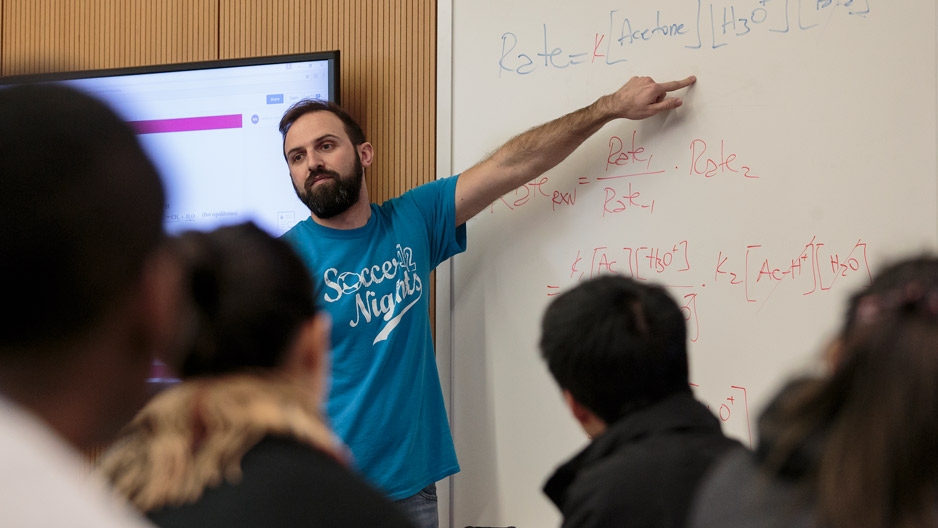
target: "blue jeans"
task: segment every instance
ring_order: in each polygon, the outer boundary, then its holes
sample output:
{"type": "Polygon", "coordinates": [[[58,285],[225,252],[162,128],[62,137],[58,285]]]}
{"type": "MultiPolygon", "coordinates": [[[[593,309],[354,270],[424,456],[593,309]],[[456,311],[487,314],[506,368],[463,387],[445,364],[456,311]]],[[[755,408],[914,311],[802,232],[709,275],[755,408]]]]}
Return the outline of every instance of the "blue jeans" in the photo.
{"type": "Polygon", "coordinates": [[[438,501],[435,482],[426,487],[415,495],[396,501],[398,506],[415,524],[419,528],[439,528],[438,501]]]}

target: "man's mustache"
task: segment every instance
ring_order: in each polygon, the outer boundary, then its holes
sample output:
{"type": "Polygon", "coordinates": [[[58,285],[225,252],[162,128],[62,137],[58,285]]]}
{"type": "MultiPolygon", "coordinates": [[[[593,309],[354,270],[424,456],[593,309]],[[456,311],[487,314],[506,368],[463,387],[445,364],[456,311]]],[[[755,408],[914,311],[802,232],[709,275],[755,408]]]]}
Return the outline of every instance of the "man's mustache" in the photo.
{"type": "Polygon", "coordinates": [[[341,178],[338,172],[322,168],[318,169],[310,170],[307,177],[304,185],[307,191],[309,191],[315,182],[319,180],[323,176],[338,180],[341,178]]]}

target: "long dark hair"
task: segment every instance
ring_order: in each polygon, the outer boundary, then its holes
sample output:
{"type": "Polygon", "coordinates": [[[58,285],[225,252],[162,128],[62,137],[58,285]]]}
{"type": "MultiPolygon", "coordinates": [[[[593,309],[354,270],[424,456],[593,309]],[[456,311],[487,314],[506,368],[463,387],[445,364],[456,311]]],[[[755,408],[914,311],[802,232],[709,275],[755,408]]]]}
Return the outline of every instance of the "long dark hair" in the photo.
{"type": "Polygon", "coordinates": [[[841,360],[830,377],[806,382],[776,406],[775,432],[778,436],[773,449],[766,454],[765,466],[778,474],[807,452],[814,452],[816,460],[806,468],[817,497],[819,526],[837,528],[935,527],[938,522],[938,259],[918,256],[885,269],[868,289],[852,296],[842,336],[841,360]]]}

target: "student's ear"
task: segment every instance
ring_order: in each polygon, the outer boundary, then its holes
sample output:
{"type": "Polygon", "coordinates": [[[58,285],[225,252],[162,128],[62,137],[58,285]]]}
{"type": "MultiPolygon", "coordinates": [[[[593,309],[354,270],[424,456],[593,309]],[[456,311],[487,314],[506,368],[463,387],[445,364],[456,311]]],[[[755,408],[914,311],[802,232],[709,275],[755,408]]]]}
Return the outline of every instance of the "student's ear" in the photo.
{"type": "Polygon", "coordinates": [[[144,337],[149,341],[151,354],[161,360],[167,361],[175,356],[183,345],[183,318],[180,314],[184,313],[183,306],[182,282],[184,273],[183,267],[177,258],[165,247],[155,251],[144,267],[141,277],[140,288],[140,299],[142,326],[147,335],[144,337]]]}
{"type": "Polygon", "coordinates": [[[331,344],[331,320],[327,314],[321,312],[305,322],[301,329],[288,361],[288,369],[300,380],[302,384],[310,389],[315,398],[319,399],[324,397],[328,391],[328,383],[331,366],[330,360],[331,344]]]}
{"type": "Polygon", "coordinates": [[[575,399],[568,390],[564,389],[563,394],[565,400],[573,415],[591,440],[606,430],[607,424],[592,411],[587,407],[575,399]]]}
{"type": "Polygon", "coordinates": [[[308,321],[301,330],[300,343],[300,361],[303,368],[309,373],[314,373],[315,371],[329,368],[328,357],[331,347],[331,323],[328,315],[320,312],[308,321]]]}
{"type": "Polygon", "coordinates": [[[361,161],[363,167],[367,167],[371,165],[373,161],[374,157],[374,150],[373,145],[369,142],[365,142],[357,147],[358,151],[361,161]]]}
{"type": "Polygon", "coordinates": [[[824,352],[824,361],[827,368],[828,372],[833,372],[838,368],[842,360],[844,346],[842,337],[838,336],[829,343],[824,352]]]}
{"type": "Polygon", "coordinates": [[[585,426],[590,420],[592,413],[584,406],[577,401],[568,390],[564,389],[563,394],[566,403],[574,417],[581,425],[585,426]]]}

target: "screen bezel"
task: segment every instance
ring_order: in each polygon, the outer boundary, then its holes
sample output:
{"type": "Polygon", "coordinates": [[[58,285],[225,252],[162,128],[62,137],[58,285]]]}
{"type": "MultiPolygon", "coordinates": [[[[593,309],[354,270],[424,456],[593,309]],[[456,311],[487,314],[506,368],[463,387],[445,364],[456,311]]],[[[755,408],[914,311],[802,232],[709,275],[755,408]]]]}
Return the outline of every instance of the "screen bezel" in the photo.
{"type": "Polygon", "coordinates": [[[132,75],[232,68],[236,67],[327,60],[329,75],[329,99],[340,105],[339,58],[340,52],[336,50],[323,51],[226,59],[217,59],[201,61],[100,69],[62,71],[0,76],[0,85],[50,82],[94,78],[115,77],[132,75]]]}

